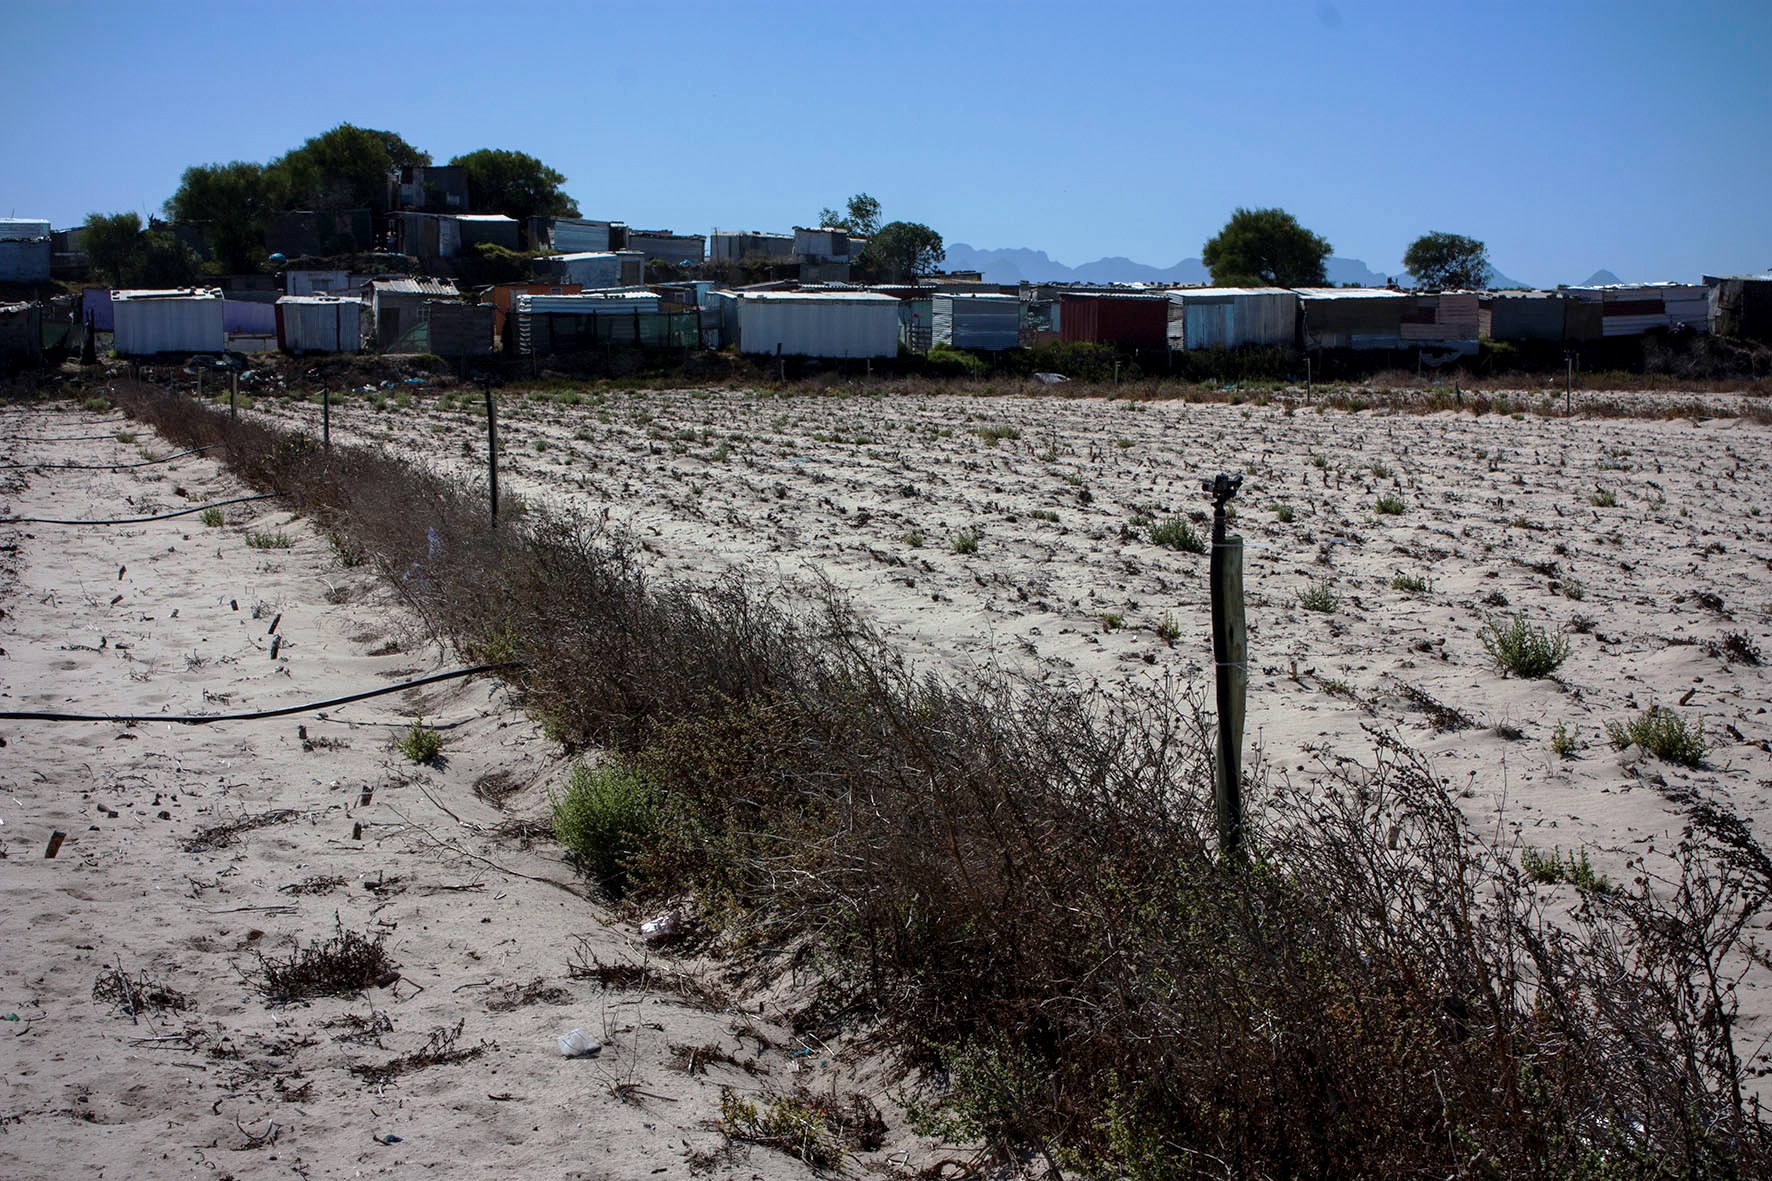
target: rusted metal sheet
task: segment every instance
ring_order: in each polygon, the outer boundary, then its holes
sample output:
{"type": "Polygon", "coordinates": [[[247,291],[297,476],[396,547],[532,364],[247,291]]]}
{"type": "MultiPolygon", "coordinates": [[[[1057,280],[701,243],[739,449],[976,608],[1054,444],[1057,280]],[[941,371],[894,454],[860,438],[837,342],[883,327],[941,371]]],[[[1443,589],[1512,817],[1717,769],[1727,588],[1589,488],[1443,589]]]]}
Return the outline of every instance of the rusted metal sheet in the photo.
{"type": "Polygon", "coordinates": [[[1168,347],[1168,298],[1164,295],[1067,292],[1060,297],[1060,334],[1063,341],[1113,344],[1122,348],[1164,350],[1168,347]]]}

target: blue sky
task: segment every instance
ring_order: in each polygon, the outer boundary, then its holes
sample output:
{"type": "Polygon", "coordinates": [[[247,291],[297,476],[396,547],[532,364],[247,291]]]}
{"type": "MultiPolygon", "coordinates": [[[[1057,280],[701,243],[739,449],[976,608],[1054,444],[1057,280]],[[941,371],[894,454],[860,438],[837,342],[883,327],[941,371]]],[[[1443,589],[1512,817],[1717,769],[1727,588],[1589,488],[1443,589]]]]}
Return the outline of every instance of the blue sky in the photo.
{"type": "Polygon", "coordinates": [[[1114,254],[1161,266],[1195,255],[1236,206],[1283,206],[1345,255],[1389,272],[1418,233],[1444,229],[1485,239],[1498,270],[1528,282],[1578,281],[1603,266],[1628,279],[1695,279],[1700,272],[1772,269],[1772,2],[1377,2],[1308,0],[1208,4],[1074,0],[1064,3],[919,2],[860,7],[759,3],[290,2],[80,3],[8,0],[0,64],[13,114],[0,129],[0,213],[76,224],[90,211],[157,211],[189,163],[267,159],[342,121],[395,130],[439,160],[486,145],[527,150],[562,171],[586,215],[681,231],[790,228],[861,189],[881,199],[888,219],[916,220],[978,248],[1034,246],[1071,265],[1114,254]]]}

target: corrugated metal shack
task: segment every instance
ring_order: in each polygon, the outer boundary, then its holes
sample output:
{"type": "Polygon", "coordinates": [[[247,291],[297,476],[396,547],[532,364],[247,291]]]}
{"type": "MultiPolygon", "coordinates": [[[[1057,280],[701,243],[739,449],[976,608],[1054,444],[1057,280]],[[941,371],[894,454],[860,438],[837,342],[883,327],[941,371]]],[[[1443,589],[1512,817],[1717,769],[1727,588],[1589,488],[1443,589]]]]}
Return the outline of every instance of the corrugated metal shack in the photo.
{"type": "Polygon", "coordinates": [[[677,234],[667,230],[629,230],[626,235],[625,250],[639,252],[648,261],[659,260],[673,265],[698,266],[705,261],[706,241],[702,236],[677,234]]]}
{"type": "Polygon", "coordinates": [[[997,294],[957,294],[939,293],[929,301],[933,343],[969,350],[1000,351],[1018,348],[1020,341],[1020,301],[1016,296],[997,294]]]}
{"type": "Polygon", "coordinates": [[[278,348],[289,353],[352,353],[361,351],[363,344],[362,324],[364,305],[357,299],[337,295],[284,295],[275,305],[278,348]]]}
{"type": "Polygon", "coordinates": [[[95,331],[110,332],[114,331],[114,312],[110,289],[88,288],[81,292],[79,312],[79,320],[83,324],[90,320],[95,331]]]}
{"type": "Polygon", "coordinates": [[[496,339],[504,340],[507,319],[513,307],[515,298],[520,295],[575,295],[582,292],[582,286],[577,284],[561,284],[533,283],[529,284],[501,284],[485,289],[481,294],[482,302],[490,303],[495,308],[494,333],[496,339]]]}
{"type": "Polygon", "coordinates": [[[1063,341],[1112,344],[1124,349],[1145,350],[1166,350],[1168,346],[1169,299],[1162,294],[1066,291],[1060,295],[1060,337],[1063,341]]]}
{"type": "Polygon", "coordinates": [[[321,211],[285,211],[273,215],[266,231],[265,244],[267,251],[282,253],[289,257],[346,255],[366,251],[374,245],[372,213],[367,209],[321,211]]]}
{"type": "Polygon", "coordinates": [[[795,236],[791,234],[714,232],[709,238],[709,259],[716,262],[739,262],[749,259],[789,263],[795,258],[795,236]]]}
{"type": "Polygon", "coordinates": [[[576,284],[588,290],[638,286],[643,280],[645,256],[637,251],[605,251],[557,255],[534,259],[531,269],[538,280],[568,284],[576,284]]]}
{"type": "Polygon", "coordinates": [[[1169,290],[1169,335],[1172,346],[1187,349],[1293,346],[1296,337],[1298,296],[1292,291],[1280,288],[1207,288],[1169,290]]]}
{"type": "Polygon", "coordinates": [[[390,194],[391,208],[435,211],[439,212],[464,211],[470,208],[469,184],[465,167],[457,165],[405,165],[396,169],[391,179],[390,194]]]}
{"type": "Polygon", "coordinates": [[[459,294],[453,281],[426,277],[403,277],[371,281],[369,285],[370,305],[377,348],[383,351],[398,351],[396,347],[401,338],[417,330],[424,322],[426,300],[456,298],[459,294]]]}
{"type": "Polygon", "coordinates": [[[519,248],[518,223],[513,219],[499,214],[456,214],[402,213],[395,216],[400,252],[424,260],[449,259],[473,252],[475,246],[481,243],[493,244],[514,251],[519,248]]]}
{"type": "Polygon", "coordinates": [[[1297,290],[1300,312],[1300,338],[1305,349],[1399,349],[1405,347],[1401,330],[1404,318],[1415,306],[1415,295],[1384,289],[1307,288],[1297,290]]]}
{"type": "Polygon", "coordinates": [[[285,294],[298,296],[349,291],[361,286],[361,283],[353,283],[351,273],[341,270],[291,270],[285,272],[285,294]]]}
{"type": "Polygon", "coordinates": [[[33,302],[0,303],[0,372],[9,374],[27,368],[36,367],[42,363],[43,310],[40,304],[33,302]]]}
{"type": "Polygon", "coordinates": [[[1413,306],[1405,310],[1400,329],[1404,345],[1429,343],[1443,347],[1456,347],[1460,352],[1472,353],[1476,351],[1480,328],[1480,299],[1476,292],[1442,292],[1415,295],[1411,297],[1413,306]]]}
{"type": "Polygon", "coordinates": [[[744,353],[766,355],[774,354],[834,359],[894,357],[898,351],[900,301],[891,296],[865,292],[744,292],[732,296],[737,348],[744,353]]]}
{"type": "Polygon", "coordinates": [[[1600,305],[1601,335],[1605,337],[1626,337],[1674,329],[1708,331],[1710,319],[1708,290],[1704,286],[1661,282],[1567,288],[1571,299],[1600,305]]]}
{"type": "Polygon", "coordinates": [[[1515,343],[1534,342],[1560,342],[1564,340],[1567,297],[1551,292],[1509,292],[1488,294],[1479,297],[1479,338],[1515,343]]]}
{"type": "Polygon", "coordinates": [[[1705,276],[1712,329],[1716,334],[1746,339],[1772,342],[1772,273],[1717,277],[1705,276]]]}
{"type": "Polygon", "coordinates": [[[517,295],[507,336],[518,354],[535,356],[593,351],[614,345],[649,347],[698,347],[700,343],[700,315],[693,311],[665,312],[658,294],[644,289],[615,292],[588,292],[576,295],[517,295]]]}
{"type": "Polygon", "coordinates": [[[621,248],[626,229],[625,223],[578,218],[554,217],[531,217],[528,224],[530,249],[561,254],[604,252],[621,248]]]}
{"type": "Polygon", "coordinates": [[[0,281],[19,283],[47,283],[51,277],[52,254],[51,223],[47,220],[23,218],[0,218],[0,281]]]}
{"type": "Polygon", "coordinates": [[[427,351],[436,356],[448,358],[491,356],[495,349],[494,327],[496,310],[491,304],[473,304],[444,300],[429,300],[424,304],[427,329],[427,351]]]}
{"type": "Polygon", "coordinates": [[[166,353],[220,353],[226,349],[223,293],[217,288],[189,288],[172,290],[113,290],[114,351],[123,356],[150,356],[166,353]]]}

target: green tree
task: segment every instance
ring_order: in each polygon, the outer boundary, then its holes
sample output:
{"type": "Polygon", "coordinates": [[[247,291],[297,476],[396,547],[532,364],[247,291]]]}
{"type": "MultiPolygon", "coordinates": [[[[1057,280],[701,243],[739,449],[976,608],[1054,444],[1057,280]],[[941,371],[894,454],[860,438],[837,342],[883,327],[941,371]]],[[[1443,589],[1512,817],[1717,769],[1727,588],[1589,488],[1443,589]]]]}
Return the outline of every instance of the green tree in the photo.
{"type": "Polygon", "coordinates": [[[449,164],[465,168],[473,207],[476,211],[501,213],[521,221],[533,216],[579,217],[578,205],[562,191],[565,176],[533,156],[517,151],[494,149],[481,149],[454,157],[449,164]]]}
{"type": "Polygon", "coordinates": [[[871,236],[862,256],[863,262],[877,270],[883,279],[892,282],[907,282],[935,270],[946,257],[942,236],[922,223],[894,222],[881,227],[871,236]]]}
{"type": "Polygon", "coordinates": [[[388,183],[390,170],[401,165],[430,165],[430,155],[413,147],[394,132],[359,128],[345,122],[271,162],[267,169],[283,209],[341,209],[362,208],[385,209],[388,204],[388,183]]]}
{"type": "Polygon", "coordinates": [[[1481,241],[1462,235],[1444,232],[1430,232],[1416,239],[1408,248],[1403,258],[1404,266],[1414,277],[1420,287],[1435,289],[1484,289],[1488,284],[1491,272],[1485,244],[1481,241]]]}
{"type": "Polygon", "coordinates": [[[848,199],[845,214],[827,207],[820,211],[818,225],[827,227],[841,228],[858,237],[872,238],[880,229],[881,204],[866,193],[858,193],[848,199]]]}
{"type": "Polygon", "coordinates": [[[175,221],[202,225],[212,253],[226,274],[256,270],[263,258],[265,233],[278,203],[274,185],[264,166],[237,160],[230,163],[189,167],[184,173],[179,188],[165,204],[165,213],[175,221]]]}
{"type": "Polygon", "coordinates": [[[199,259],[189,246],[179,241],[170,228],[152,227],[143,236],[143,249],[139,269],[132,280],[133,285],[151,289],[175,288],[191,285],[197,278],[200,267],[199,259]]]}
{"type": "Polygon", "coordinates": [[[132,283],[140,268],[145,246],[142,221],[138,213],[126,212],[107,215],[96,213],[89,214],[84,224],[83,248],[95,276],[109,279],[116,287],[132,283]]]}
{"type": "Polygon", "coordinates": [[[1303,228],[1293,216],[1280,209],[1237,209],[1219,234],[1204,244],[1202,256],[1216,286],[1267,285],[1286,287],[1322,286],[1327,282],[1325,263],[1333,248],[1327,240],[1303,228]]]}

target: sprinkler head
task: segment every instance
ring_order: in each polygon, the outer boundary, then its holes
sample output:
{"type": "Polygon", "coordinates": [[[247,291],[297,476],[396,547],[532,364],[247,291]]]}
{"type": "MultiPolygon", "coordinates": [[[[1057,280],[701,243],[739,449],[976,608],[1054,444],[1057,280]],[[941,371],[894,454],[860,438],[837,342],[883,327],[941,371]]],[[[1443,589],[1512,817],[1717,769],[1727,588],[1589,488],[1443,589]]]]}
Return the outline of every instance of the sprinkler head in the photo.
{"type": "Polygon", "coordinates": [[[1202,480],[1202,489],[1213,499],[1216,508],[1221,508],[1236,495],[1243,481],[1243,475],[1220,473],[1210,479],[1202,480]]]}

